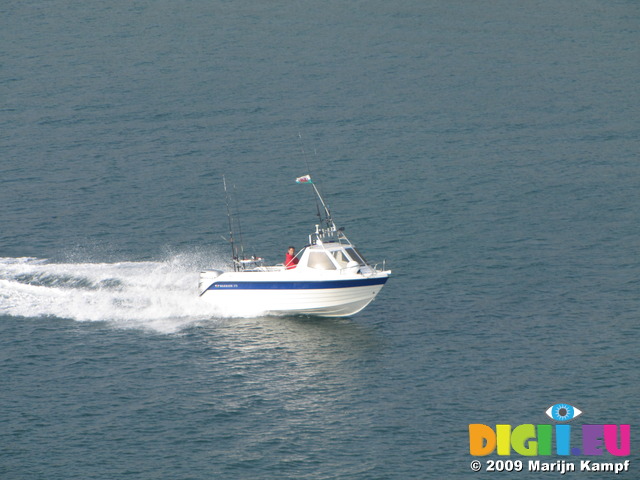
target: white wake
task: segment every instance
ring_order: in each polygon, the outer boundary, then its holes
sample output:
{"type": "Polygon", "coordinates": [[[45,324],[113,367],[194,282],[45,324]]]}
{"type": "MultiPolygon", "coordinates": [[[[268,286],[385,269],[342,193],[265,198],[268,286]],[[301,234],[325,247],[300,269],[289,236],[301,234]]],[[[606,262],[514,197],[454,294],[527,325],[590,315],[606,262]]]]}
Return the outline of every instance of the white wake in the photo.
{"type": "Polygon", "coordinates": [[[111,263],[56,263],[34,258],[0,258],[0,315],[31,317],[56,317],[82,321],[109,322],[124,328],[142,328],[169,333],[178,331],[188,326],[218,318],[248,316],[241,306],[234,308],[228,306],[223,310],[200,299],[197,289],[200,267],[194,256],[178,254],[164,261],[123,262],[111,263]]]}

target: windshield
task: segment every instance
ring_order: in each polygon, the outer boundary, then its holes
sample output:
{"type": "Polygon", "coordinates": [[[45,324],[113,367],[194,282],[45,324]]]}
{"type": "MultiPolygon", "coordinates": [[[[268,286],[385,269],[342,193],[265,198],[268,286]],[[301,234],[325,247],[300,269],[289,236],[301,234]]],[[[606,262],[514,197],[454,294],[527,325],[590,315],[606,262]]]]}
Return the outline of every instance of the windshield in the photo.
{"type": "Polygon", "coordinates": [[[347,247],[345,249],[349,257],[351,257],[354,261],[358,262],[361,266],[368,265],[366,261],[359,253],[354,247],[347,247]]]}
{"type": "Polygon", "coordinates": [[[333,256],[341,268],[345,268],[351,259],[341,250],[336,250],[332,252],[333,256]]]}

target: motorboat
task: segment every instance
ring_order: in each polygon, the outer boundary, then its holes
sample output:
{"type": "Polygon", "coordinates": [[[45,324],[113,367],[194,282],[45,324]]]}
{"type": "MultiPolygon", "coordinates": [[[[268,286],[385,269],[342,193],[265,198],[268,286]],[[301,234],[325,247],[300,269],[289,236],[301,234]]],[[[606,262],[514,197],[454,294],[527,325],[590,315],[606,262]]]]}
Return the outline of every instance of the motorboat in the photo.
{"type": "MultiPolygon", "coordinates": [[[[362,310],[373,301],[388,279],[391,273],[382,262],[382,267],[369,263],[345,234],[343,228],[337,228],[323,199],[309,175],[296,178],[296,183],[308,183],[312,185],[323,210],[318,208],[320,223],[315,226],[315,231],[309,235],[309,242],[295,254],[295,259],[288,264],[265,266],[262,259],[254,256],[246,258],[234,240],[233,229],[230,228],[230,241],[232,245],[232,262],[227,271],[213,269],[200,272],[199,293],[202,299],[219,306],[240,305],[250,305],[266,315],[307,315],[325,317],[341,317],[354,315],[362,310]]],[[[227,207],[230,218],[229,203],[227,199],[227,207]]]]}

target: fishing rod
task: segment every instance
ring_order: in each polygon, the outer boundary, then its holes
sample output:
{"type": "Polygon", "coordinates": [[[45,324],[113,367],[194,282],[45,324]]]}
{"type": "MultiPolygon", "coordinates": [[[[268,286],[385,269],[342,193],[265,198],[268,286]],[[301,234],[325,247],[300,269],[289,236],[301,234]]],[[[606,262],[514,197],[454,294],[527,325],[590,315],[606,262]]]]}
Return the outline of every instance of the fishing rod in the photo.
{"type": "Polygon", "coordinates": [[[225,194],[225,200],[227,211],[228,220],[229,228],[229,241],[231,245],[232,253],[232,262],[234,266],[234,271],[237,271],[237,262],[238,258],[237,251],[235,244],[233,228],[233,221],[230,206],[230,198],[229,193],[227,188],[226,179],[223,174],[223,183],[225,194]]]}
{"type": "Polygon", "coordinates": [[[245,259],[244,254],[244,246],[243,241],[242,228],[240,223],[240,219],[238,203],[235,183],[233,189],[235,205],[235,209],[236,215],[235,214],[236,224],[238,229],[239,241],[240,243],[238,259],[245,259]]]}
{"type": "MultiPolygon", "coordinates": [[[[226,179],[223,174],[223,182],[225,194],[225,198],[229,227],[229,241],[231,245],[232,253],[232,260],[234,271],[243,271],[249,267],[263,261],[261,257],[253,255],[249,258],[245,257],[242,229],[240,223],[237,196],[235,198],[235,212],[232,212],[231,199],[232,194],[227,186],[226,179]],[[235,232],[238,232],[239,242],[236,242],[235,232]]],[[[233,193],[236,193],[236,188],[233,184],[233,193]]]]}

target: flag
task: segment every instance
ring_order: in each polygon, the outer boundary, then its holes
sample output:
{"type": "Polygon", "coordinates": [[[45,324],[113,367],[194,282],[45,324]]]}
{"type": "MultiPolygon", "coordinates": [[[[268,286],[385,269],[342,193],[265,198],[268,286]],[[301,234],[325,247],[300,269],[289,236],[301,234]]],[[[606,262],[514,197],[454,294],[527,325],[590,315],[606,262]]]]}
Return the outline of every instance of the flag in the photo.
{"type": "Polygon", "coordinates": [[[301,177],[296,178],[296,183],[301,184],[311,184],[313,183],[311,179],[310,175],[306,175],[301,177]]]}

